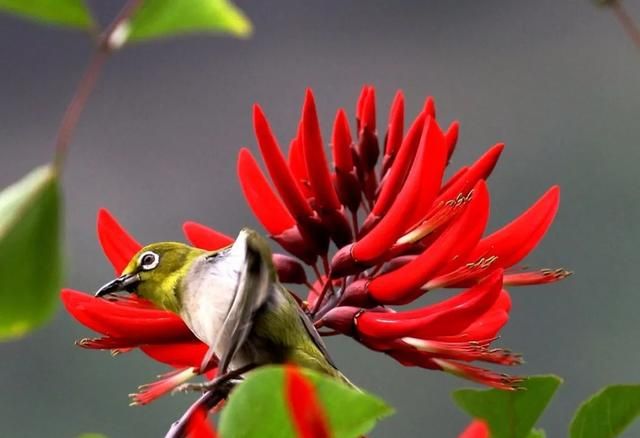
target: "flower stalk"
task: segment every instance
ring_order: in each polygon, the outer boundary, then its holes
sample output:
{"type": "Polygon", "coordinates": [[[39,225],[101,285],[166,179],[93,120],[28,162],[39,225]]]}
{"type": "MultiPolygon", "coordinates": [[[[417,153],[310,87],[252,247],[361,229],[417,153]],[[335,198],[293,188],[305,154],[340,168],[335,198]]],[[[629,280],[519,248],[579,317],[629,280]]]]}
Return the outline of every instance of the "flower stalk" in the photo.
{"type": "Polygon", "coordinates": [[[82,113],[90,96],[94,90],[98,80],[109,57],[123,43],[113,37],[124,30],[123,25],[138,9],[142,4],[144,0],[128,0],[122,8],[116,17],[106,29],[100,33],[83,75],[77,85],[72,98],[63,116],[55,140],[55,147],[54,166],[61,174],[66,158],[68,148],[82,113]]]}

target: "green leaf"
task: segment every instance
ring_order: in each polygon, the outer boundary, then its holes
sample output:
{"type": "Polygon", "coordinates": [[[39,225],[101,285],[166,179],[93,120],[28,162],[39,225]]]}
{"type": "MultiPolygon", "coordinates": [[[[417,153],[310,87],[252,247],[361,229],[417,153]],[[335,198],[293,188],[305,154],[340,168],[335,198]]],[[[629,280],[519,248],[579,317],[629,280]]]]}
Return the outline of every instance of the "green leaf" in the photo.
{"type": "Polygon", "coordinates": [[[60,198],[58,182],[55,170],[50,164],[34,170],[18,182],[0,191],[0,276],[2,283],[0,290],[0,340],[14,338],[24,334],[45,322],[52,314],[56,308],[61,281],[60,220],[60,198]]]}
{"type": "Polygon", "coordinates": [[[570,426],[570,438],[610,438],[618,436],[640,413],[640,385],[613,385],[602,390],[583,403],[577,412],[570,426]]]}
{"type": "Polygon", "coordinates": [[[488,423],[492,438],[526,438],[530,436],[531,430],[547,405],[562,381],[559,377],[550,375],[528,377],[521,385],[522,389],[517,391],[507,391],[494,389],[490,390],[484,390],[462,389],[454,392],[453,397],[457,404],[474,418],[483,419],[488,423]]]}
{"type": "Polygon", "coordinates": [[[89,29],[93,27],[94,23],[90,13],[83,0],[0,0],[0,11],[4,11],[30,19],[45,23],[68,27],[82,29],[89,29]]]}
{"type": "Polygon", "coordinates": [[[147,0],[127,24],[128,41],[141,41],[184,34],[203,32],[215,32],[226,33],[240,37],[246,37],[251,33],[252,27],[250,22],[237,7],[227,0],[147,0]]]}
{"type": "Polygon", "coordinates": [[[527,437],[528,438],[546,438],[546,433],[541,429],[532,429],[527,437]]]}
{"type": "MultiPolygon", "coordinates": [[[[260,438],[274,436],[285,438],[297,438],[286,406],[284,392],[284,371],[282,367],[269,366],[261,368],[249,374],[246,380],[232,394],[222,413],[219,426],[221,436],[227,436],[237,438],[260,438]]],[[[353,389],[334,379],[305,369],[304,374],[309,378],[315,387],[319,399],[327,415],[334,438],[355,438],[363,435],[372,429],[377,420],[393,413],[393,409],[380,399],[364,392],[353,389]]]]}

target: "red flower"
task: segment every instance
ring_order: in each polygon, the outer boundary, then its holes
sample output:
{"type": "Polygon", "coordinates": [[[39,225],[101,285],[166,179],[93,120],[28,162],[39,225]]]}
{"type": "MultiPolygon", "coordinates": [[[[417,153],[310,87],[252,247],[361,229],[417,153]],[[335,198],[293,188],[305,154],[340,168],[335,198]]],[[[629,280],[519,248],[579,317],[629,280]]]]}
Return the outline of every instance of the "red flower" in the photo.
{"type": "Polygon", "coordinates": [[[459,436],[459,438],[490,438],[490,432],[487,424],[482,420],[473,420],[465,430],[459,436]]]}
{"type": "MultiPolygon", "coordinates": [[[[435,105],[431,97],[404,132],[404,96],[398,91],[392,103],[385,142],[378,142],[374,88],[366,85],[358,101],[356,112],[356,135],[352,136],[345,110],[338,110],[331,138],[333,165],[329,167],[313,95],[307,92],[298,129],[285,158],[260,106],[254,106],[254,130],[270,179],[264,174],[249,149],[241,149],[238,159],[239,180],[248,203],[271,237],[292,255],[273,254],[280,281],[308,286],[308,295],[301,305],[324,335],[344,333],[371,349],[388,354],[403,365],[441,370],[498,388],[511,389],[519,380],[472,365],[474,361],[513,366],[521,361],[519,355],[490,346],[509,317],[511,302],[505,287],[546,283],[562,279],[570,273],[562,269],[520,272],[515,268],[541,240],[553,220],[559,204],[559,187],[552,187],[520,217],[484,238],[489,212],[489,196],[486,181],[505,146],[498,144],[446,180],[443,175],[458,141],[459,123],[453,122],[444,132],[435,118],[435,105]],[[392,306],[409,304],[424,294],[438,288],[462,288],[458,295],[414,310],[400,310],[392,306]],[[313,285],[308,280],[304,264],[312,268],[317,278],[313,285]]],[[[132,396],[134,403],[146,404],[197,374],[207,347],[194,337],[177,315],[157,309],[135,296],[106,300],[68,289],[61,293],[66,308],[78,321],[104,336],[96,339],[82,339],[79,346],[122,353],[137,347],[156,360],[177,368],[132,396]]],[[[141,247],[105,209],[98,214],[98,237],[105,253],[118,274],[141,247]]],[[[182,227],[189,242],[210,251],[230,244],[232,238],[192,221],[182,227]]]]}
{"type": "Polygon", "coordinates": [[[337,110],[331,141],[333,165],[329,167],[312,91],[307,91],[298,128],[286,159],[260,106],[254,106],[255,135],[271,181],[265,176],[251,152],[242,148],[238,160],[238,175],[249,205],[276,243],[314,269],[318,278],[303,304],[318,326],[333,330],[321,334],[343,333],[374,350],[384,352],[405,365],[442,370],[502,389],[512,389],[519,380],[469,364],[474,361],[511,365],[520,363],[520,356],[506,350],[489,347],[509,318],[510,298],[504,287],[546,283],[562,279],[571,273],[563,269],[520,272],[514,268],[537,246],[552,222],[559,204],[559,187],[552,187],[529,209],[503,228],[483,238],[489,214],[489,194],[485,180],[491,173],[505,145],[496,144],[471,165],[465,166],[446,181],[443,175],[458,141],[459,124],[455,121],[443,132],[435,118],[435,103],[430,97],[404,134],[404,96],[398,91],[391,106],[380,167],[377,162],[381,153],[377,134],[375,89],[365,85],[356,106],[356,137],[352,136],[345,110],[337,110]],[[397,311],[389,306],[408,304],[431,290],[441,288],[465,288],[458,296],[412,311],[397,311]],[[330,241],[337,248],[331,259],[330,241]]]}

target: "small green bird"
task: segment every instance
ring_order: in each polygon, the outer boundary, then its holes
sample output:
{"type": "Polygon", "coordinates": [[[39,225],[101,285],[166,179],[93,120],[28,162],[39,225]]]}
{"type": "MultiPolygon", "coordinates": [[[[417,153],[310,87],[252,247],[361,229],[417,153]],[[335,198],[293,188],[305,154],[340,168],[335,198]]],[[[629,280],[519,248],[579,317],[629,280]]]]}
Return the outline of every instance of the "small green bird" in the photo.
{"type": "MultiPolygon", "coordinates": [[[[225,248],[211,252],[172,242],[155,243],[142,248],[132,259],[119,277],[104,286],[95,295],[99,297],[123,291],[135,293],[160,308],[178,314],[198,339],[208,345],[209,349],[201,366],[201,370],[206,369],[214,355],[219,358],[218,375],[235,372],[235,377],[248,369],[267,364],[291,363],[330,375],[351,385],[344,375],[337,369],[316,329],[288,291],[278,280],[267,241],[253,230],[243,229],[233,244],[225,248]]],[[[211,389],[211,385],[191,385],[191,389],[211,389]]]]}

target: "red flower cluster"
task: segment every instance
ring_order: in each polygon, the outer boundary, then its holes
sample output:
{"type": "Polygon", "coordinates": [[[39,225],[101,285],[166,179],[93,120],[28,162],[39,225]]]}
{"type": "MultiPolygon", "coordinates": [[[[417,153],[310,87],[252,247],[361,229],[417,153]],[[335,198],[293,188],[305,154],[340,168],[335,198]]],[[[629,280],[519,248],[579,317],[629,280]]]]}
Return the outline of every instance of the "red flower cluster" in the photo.
{"type": "MultiPolygon", "coordinates": [[[[274,262],[281,282],[307,285],[308,293],[301,306],[313,319],[321,334],[346,334],[371,349],[384,352],[404,365],[442,370],[498,388],[512,389],[519,380],[470,364],[477,361],[506,365],[519,364],[520,356],[490,346],[509,317],[510,297],[504,287],[548,283],[567,277],[565,269],[520,272],[513,270],[537,245],[553,221],[559,202],[559,188],[553,187],[519,217],[497,231],[483,238],[489,214],[489,195],[486,182],[504,147],[496,144],[474,162],[445,179],[445,170],[457,144],[459,125],[454,121],[444,132],[435,118],[435,106],[431,97],[405,130],[403,93],[397,92],[390,110],[387,133],[381,146],[377,134],[375,89],[364,86],[356,108],[357,137],[353,138],[345,110],[337,111],[331,138],[333,165],[328,164],[313,95],[308,90],[297,132],[285,157],[259,105],[254,107],[254,130],[271,182],[267,179],[249,149],[241,149],[238,160],[239,180],[250,207],[274,240],[293,256],[274,253],[274,262]],[[409,304],[427,292],[440,288],[463,288],[461,292],[446,300],[413,310],[396,310],[390,306],[409,304]],[[310,285],[304,267],[305,263],[314,270],[317,280],[310,285]]],[[[152,358],[178,368],[133,396],[134,403],[145,404],[196,375],[207,347],[195,338],[177,315],[157,309],[137,297],[104,299],[67,289],[61,295],[67,310],[81,323],[105,336],[78,341],[82,347],[124,352],[138,347],[152,358]]],[[[105,209],[98,214],[98,237],[105,253],[118,274],[141,247],[105,209]]],[[[233,239],[202,225],[187,221],[182,229],[192,245],[210,250],[227,246],[233,239]]]]}
{"type": "Polygon", "coordinates": [[[274,189],[248,149],[241,149],[237,169],[247,201],[272,238],[286,250],[314,268],[319,279],[309,291],[305,305],[318,326],[351,336],[369,348],[386,353],[405,365],[442,370],[502,389],[511,389],[518,380],[468,364],[474,360],[511,366],[520,362],[520,357],[506,350],[489,348],[507,319],[511,304],[505,286],[548,283],[568,276],[564,269],[529,272],[504,272],[518,264],[541,240],[554,218],[559,203],[559,189],[554,186],[516,220],[483,239],[489,213],[489,195],[485,181],[493,169],[504,147],[497,143],[471,165],[465,166],[446,181],[443,176],[457,143],[459,124],[455,121],[444,132],[436,121],[434,101],[430,97],[404,133],[404,96],[398,91],[391,106],[382,154],[377,135],[375,89],[365,85],[356,106],[357,136],[354,141],[344,109],[337,112],[331,138],[334,165],[329,168],[312,91],[307,92],[298,129],[285,158],[260,106],[254,106],[254,127],[258,144],[274,189]],[[388,306],[410,304],[425,293],[436,288],[468,288],[457,295],[436,304],[409,311],[396,311],[388,306]],[[329,262],[331,241],[338,250],[329,262]],[[325,275],[320,274],[319,260],[324,265],[325,275]]]}

